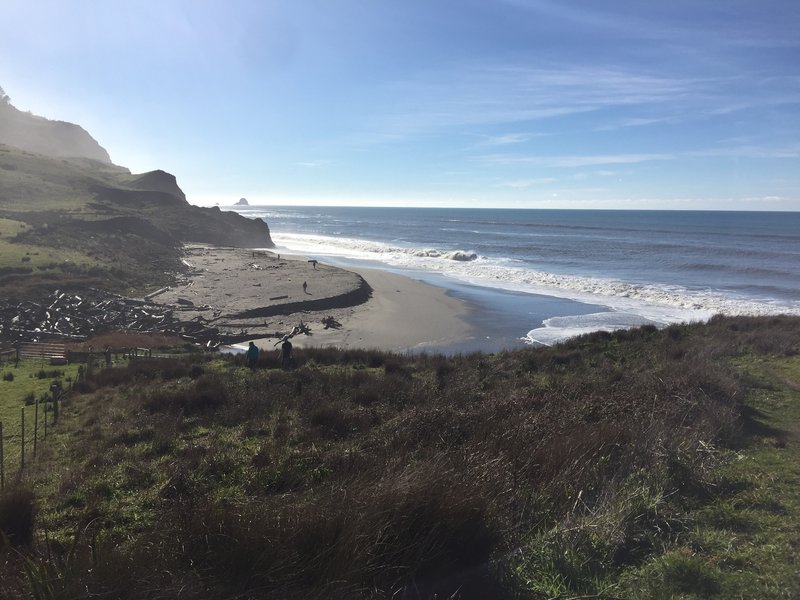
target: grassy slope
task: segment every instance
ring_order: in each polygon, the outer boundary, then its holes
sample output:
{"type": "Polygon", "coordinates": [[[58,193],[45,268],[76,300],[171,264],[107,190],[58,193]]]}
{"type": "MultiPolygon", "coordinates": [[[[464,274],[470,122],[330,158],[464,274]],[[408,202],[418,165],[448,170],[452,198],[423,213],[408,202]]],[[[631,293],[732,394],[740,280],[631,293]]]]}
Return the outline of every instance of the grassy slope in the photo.
{"type": "Polygon", "coordinates": [[[0,298],[34,298],[58,288],[79,289],[91,286],[131,295],[167,284],[180,268],[180,242],[190,241],[233,246],[271,246],[269,231],[263,222],[246,219],[236,214],[190,206],[172,175],[159,171],[134,176],[124,168],[86,159],[62,159],[45,157],[0,144],[0,298]]]}
{"type": "Polygon", "coordinates": [[[103,220],[109,216],[108,208],[96,200],[93,189],[97,185],[115,186],[129,175],[126,169],[89,160],[49,158],[0,144],[0,217],[4,217],[0,242],[0,266],[6,270],[0,273],[0,297],[32,297],[65,286],[79,287],[89,285],[123,292],[162,284],[164,267],[177,262],[177,252],[171,247],[153,244],[134,236],[104,236],[98,233],[84,232],[71,224],[103,220]]]}
{"type": "Polygon", "coordinates": [[[3,202],[1,208],[5,211],[18,212],[58,210],[71,214],[80,214],[85,215],[91,213],[88,205],[91,201],[90,187],[98,183],[112,185],[129,174],[127,169],[84,159],[62,159],[45,157],[16,148],[0,144],[0,192],[3,202]]]}
{"type": "Polygon", "coordinates": [[[780,319],[714,319],[709,325],[591,335],[552,349],[453,358],[401,357],[367,352],[303,351],[300,368],[288,373],[276,370],[273,356],[264,354],[256,372],[247,371],[238,360],[143,362],[98,373],[71,402],[34,479],[41,511],[27,579],[13,559],[0,574],[0,585],[9,597],[58,573],[57,589],[65,595],[87,589],[117,597],[171,597],[180,589],[191,597],[424,597],[461,591],[461,597],[792,598],[799,592],[795,554],[800,516],[796,488],[800,474],[796,431],[800,421],[800,320],[780,319]]]}
{"type": "Polygon", "coordinates": [[[702,597],[776,599],[800,598],[800,493],[800,356],[751,356],[737,359],[737,369],[747,382],[747,396],[743,403],[744,420],[741,435],[727,451],[718,451],[721,465],[705,481],[707,495],[702,502],[692,503],[677,517],[684,523],[681,531],[641,567],[626,573],[618,590],[624,598],[698,598],[702,597]]]}

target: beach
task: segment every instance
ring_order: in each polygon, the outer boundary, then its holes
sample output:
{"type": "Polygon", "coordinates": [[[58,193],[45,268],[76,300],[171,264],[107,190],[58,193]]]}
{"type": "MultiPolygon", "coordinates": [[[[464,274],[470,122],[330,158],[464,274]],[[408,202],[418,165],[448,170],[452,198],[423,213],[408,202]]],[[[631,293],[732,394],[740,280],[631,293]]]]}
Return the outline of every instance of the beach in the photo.
{"type": "Polygon", "coordinates": [[[468,302],[449,295],[445,290],[414,279],[375,269],[344,269],[300,256],[283,256],[272,251],[210,246],[192,244],[185,247],[186,271],[174,286],[161,290],[150,298],[153,303],[180,307],[184,319],[201,320],[245,341],[254,340],[261,348],[268,349],[282,336],[307,327],[308,334],[296,333],[291,339],[296,348],[312,346],[347,348],[365,348],[399,352],[443,349],[469,341],[473,332],[467,320],[470,309],[468,302]]]}

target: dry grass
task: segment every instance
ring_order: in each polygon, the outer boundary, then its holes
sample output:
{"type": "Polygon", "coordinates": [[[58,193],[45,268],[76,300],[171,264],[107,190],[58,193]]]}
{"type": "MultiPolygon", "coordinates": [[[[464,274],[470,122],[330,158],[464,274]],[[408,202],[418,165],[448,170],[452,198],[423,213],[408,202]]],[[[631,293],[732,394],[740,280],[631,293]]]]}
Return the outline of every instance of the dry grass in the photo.
{"type": "Polygon", "coordinates": [[[511,597],[523,587],[541,594],[598,594],[601,579],[639,561],[681,524],[671,517],[681,505],[704,502],[711,492],[706,478],[718,455],[708,450],[735,441],[742,423],[738,402],[745,390],[729,359],[747,353],[797,353],[800,319],[714,319],[711,324],[583,336],[555,348],[447,359],[437,356],[400,357],[377,352],[299,351],[297,369],[284,373],[264,353],[255,372],[245,369],[239,357],[211,364],[187,360],[135,361],[130,366],[97,372],[86,381],[83,420],[71,443],[84,468],[71,474],[49,499],[51,528],[89,519],[126,565],[124,577],[114,570],[96,569],[75,574],[87,589],[144,597],[158,586],[151,565],[157,563],[195,598],[350,598],[511,597]]]}

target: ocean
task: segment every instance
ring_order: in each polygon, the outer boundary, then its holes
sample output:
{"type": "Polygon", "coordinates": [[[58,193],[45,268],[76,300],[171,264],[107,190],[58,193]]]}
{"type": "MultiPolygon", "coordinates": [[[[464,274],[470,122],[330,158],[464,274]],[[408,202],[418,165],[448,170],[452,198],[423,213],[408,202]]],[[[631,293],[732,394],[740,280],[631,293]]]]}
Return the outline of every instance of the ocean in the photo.
{"type": "Polygon", "coordinates": [[[341,266],[358,265],[387,269],[442,287],[473,304],[476,339],[462,350],[482,349],[489,351],[532,344],[552,344],[569,337],[591,331],[707,320],[713,314],[740,315],[800,314],[800,213],[750,212],[640,211],[250,206],[235,209],[243,215],[267,221],[279,252],[301,254],[341,266]]]}

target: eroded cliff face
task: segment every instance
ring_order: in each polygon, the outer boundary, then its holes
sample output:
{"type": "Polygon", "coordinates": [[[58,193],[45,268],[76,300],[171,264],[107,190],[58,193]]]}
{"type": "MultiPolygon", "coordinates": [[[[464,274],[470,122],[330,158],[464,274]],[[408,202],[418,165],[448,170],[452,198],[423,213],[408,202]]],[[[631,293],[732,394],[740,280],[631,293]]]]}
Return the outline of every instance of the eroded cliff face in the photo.
{"type": "MultiPolygon", "coordinates": [[[[69,213],[68,220],[74,225],[87,221],[81,213],[87,210],[93,213],[91,229],[104,230],[103,222],[107,221],[109,233],[118,232],[122,223],[125,234],[137,235],[147,232],[146,239],[153,241],[161,237],[153,232],[162,232],[172,243],[197,242],[228,246],[273,247],[268,226],[263,221],[249,219],[235,213],[197,207],[189,204],[174,175],[160,169],[140,174],[131,174],[127,169],[113,165],[106,150],[80,126],[70,123],[51,120],[20,111],[10,104],[0,88],[0,148],[4,149],[0,168],[0,193],[0,211],[22,205],[27,219],[36,222],[35,212],[44,210],[69,213]]],[[[50,227],[57,226],[58,220],[50,219],[50,227]]]]}
{"type": "Polygon", "coordinates": [[[236,213],[194,206],[188,202],[174,175],[162,170],[136,174],[111,163],[107,152],[80,126],[52,121],[21,112],[0,99],[0,219],[4,220],[10,233],[0,237],[0,256],[24,258],[0,268],[0,297],[34,298],[53,289],[81,289],[92,287],[123,293],[135,293],[168,283],[181,268],[182,244],[189,242],[227,246],[262,248],[274,247],[267,224],[261,220],[249,219],[236,213]]]}
{"type": "Polygon", "coordinates": [[[170,173],[160,170],[157,170],[138,175],[134,175],[132,180],[128,183],[128,187],[136,189],[162,192],[170,194],[185,201],[186,199],[185,194],[178,185],[176,177],[170,173]]]}
{"type": "Polygon", "coordinates": [[[19,110],[9,103],[0,102],[0,143],[19,148],[34,153],[52,157],[63,158],[78,157],[91,159],[111,165],[111,160],[107,151],[84,129],[78,125],[62,121],[51,120],[19,110]]]}
{"type": "Polygon", "coordinates": [[[268,225],[260,219],[249,219],[235,212],[221,211],[218,207],[204,208],[189,204],[174,175],[161,170],[148,173],[123,177],[122,186],[96,185],[93,190],[97,201],[105,205],[105,211],[127,214],[145,218],[159,229],[170,234],[176,242],[197,242],[223,246],[274,248],[268,225]]]}

